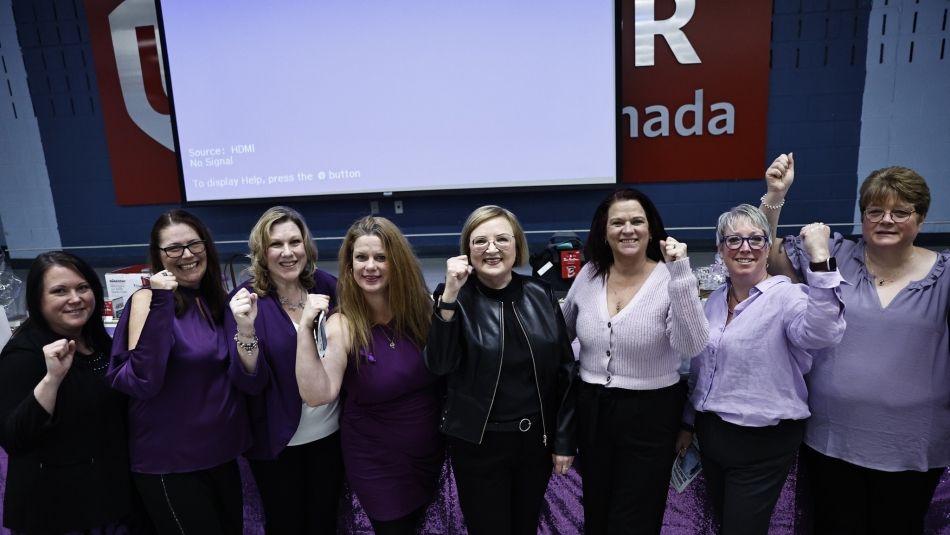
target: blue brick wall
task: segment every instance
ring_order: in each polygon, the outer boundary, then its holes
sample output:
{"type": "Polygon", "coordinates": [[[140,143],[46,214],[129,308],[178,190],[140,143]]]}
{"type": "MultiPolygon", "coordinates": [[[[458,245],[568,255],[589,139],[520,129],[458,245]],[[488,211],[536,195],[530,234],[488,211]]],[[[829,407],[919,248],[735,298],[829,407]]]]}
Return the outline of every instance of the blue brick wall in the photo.
{"type": "MultiPolygon", "coordinates": [[[[782,220],[796,224],[814,220],[851,222],[855,191],[869,6],[864,0],[776,0],[774,8],[767,153],[762,155],[763,169],[779,152],[794,151],[801,168],[782,220]]],[[[13,0],[14,11],[45,151],[62,241],[65,247],[143,243],[154,218],[170,206],[118,207],[115,203],[98,92],[82,0],[13,0]]],[[[382,214],[393,219],[408,233],[455,233],[470,210],[488,202],[505,205],[518,214],[527,230],[588,228],[593,209],[605,193],[603,187],[560,190],[457,193],[446,195],[401,195],[406,213],[395,216],[391,200],[379,197],[382,214]]],[[[739,202],[756,202],[764,188],[756,181],[713,182],[639,185],[658,204],[668,227],[712,226],[718,213],[739,202]]],[[[318,236],[340,236],[352,220],[368,212],[368,197],[290,202],[303,213],[318,236]]],[[[217,240],[243,240],[258,215],[271,203],[252,202],[190,208],[211,225],[217,240]]],[[[422,253],[444,254],[454,248],[457,237],[422,237],[412,240],[422,253]]],[[[143,248],[112,248],[78,251],[89,258],[140,258],[143,248]]],[[[678,231],[682,239],[709,240],[711,232],[678,231]]],[[[333,251],[338,243],[321,243],[324,251],[333,251]]],[[[242,251],[243,245],[225,246],[225,251],[242,251]]]]}

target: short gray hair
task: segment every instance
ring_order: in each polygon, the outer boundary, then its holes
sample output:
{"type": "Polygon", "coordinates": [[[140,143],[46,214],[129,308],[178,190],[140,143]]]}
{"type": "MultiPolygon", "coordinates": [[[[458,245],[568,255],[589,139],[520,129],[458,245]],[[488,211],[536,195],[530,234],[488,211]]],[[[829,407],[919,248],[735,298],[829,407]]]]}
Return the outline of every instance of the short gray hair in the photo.
{"type": "Polygon", "coordinates": [[[719,215],[716,233],[716,243],[717,249],[725,236],[733,233],[736,227],[742,222],[747,222],[762,231],[766,237],[768,245],[771,245],[770,227],[767,219],[763,212],[758,208],[749,204],[741,204],[719,215]]]}

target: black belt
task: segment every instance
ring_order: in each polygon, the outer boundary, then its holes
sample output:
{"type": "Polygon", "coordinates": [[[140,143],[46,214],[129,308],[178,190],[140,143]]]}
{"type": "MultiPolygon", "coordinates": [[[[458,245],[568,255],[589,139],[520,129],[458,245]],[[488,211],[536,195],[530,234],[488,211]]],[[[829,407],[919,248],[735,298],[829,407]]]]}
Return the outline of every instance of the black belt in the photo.
{"type": "Polygon", "coordinates": [[[539,416],[537,415],[530,416],[515,420],[503,422],[495,422],[489,421],[486,425],[485,431],[504,432],[526,432],[540,424],[539,416]]]}

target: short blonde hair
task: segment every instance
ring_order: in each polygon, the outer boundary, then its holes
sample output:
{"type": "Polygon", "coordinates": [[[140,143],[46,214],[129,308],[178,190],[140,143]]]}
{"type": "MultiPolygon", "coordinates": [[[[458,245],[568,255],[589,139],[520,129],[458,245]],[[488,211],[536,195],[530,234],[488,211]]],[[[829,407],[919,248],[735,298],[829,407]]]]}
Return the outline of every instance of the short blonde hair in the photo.
{"type": "Polygon", "coordinates": [[[515,266],[521,266],[527,263],[529,254],[527,241],[522,227],[516,216],[510,210],[494,205],[485,205],[474,210],[468,217],[462,229],[460,241],[460,252],[467,256],[471,256],[471,236],[475,228],[487,221],[499,217],[505,218],[510,224],[513,230],[516,247],[515,266]]]}
{"type": "Polygon", "coordinates": [[[308,290],[314,286],[314,278],[313,274],[317,263],[318,253],[308,228],[302,216],[294,209],[284,206],[275,206],[270,208],[261,216],[252,229],[248,240],[250,265],[248,270],[252,278],[253,289],[260,296],[266,295],[274,286],[267,268],[266,252],[271,240],[271,232],[274,225],[286,222],[292,222],[299,228],[303,242],[306,258],[306,263],[299,277],[301,284],[308,290]]]}

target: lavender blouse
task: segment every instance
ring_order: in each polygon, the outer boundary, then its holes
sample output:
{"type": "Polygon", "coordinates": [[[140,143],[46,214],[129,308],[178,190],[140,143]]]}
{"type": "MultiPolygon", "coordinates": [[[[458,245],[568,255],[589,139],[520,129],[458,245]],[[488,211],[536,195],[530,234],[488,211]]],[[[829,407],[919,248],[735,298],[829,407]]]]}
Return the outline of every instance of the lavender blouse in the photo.
{"type": "MultiPolygon", "coordinates": [[[[818,452],[858,465],[883,471],[924,470],[950,465],[950,334],[946,317],[950,304],[950,275],[947,271],[950,249],[940,252],[929,273],[921,280],[912,282],[899,292],[887,307],[882,307],[876,289],[864,263],[864,241],[852,242],[835,233],[830,244],[842,275],[852,284],[842,287],[848,325],[841,343],[828,352],[828,358],[817,360],[811,373],[807,376],[812,416],[807,425],[805,442],[818,452]]],[[[794,267],[800,271],[808,261],[798,237],[785,238],[785,249],[794,267]]]]}
{"type": "MultiPolygon", "coordinates": [[[[752,287],[748,298],[735,307],[733,319],[727,324],[727,284],[710,295],[705,308],[710,327],[709,341],[705,350],[692,360],[690,404],[698,411],[717,413],[723,420],[737,425],[759,427],[774,425],[785,419],[804,419],[809,417],[808,401],[809,393],[803,377],[812,367],[815,350],[832,346],[840,340],[845,328],[844,311],[838,291],[843,278],[838,272],[810,273],[810,286],[794,284],[785,276],[770,277],[752,287]]],[[[689,421],[692,415],[687,411],[684,419],[689,421]]]]}

